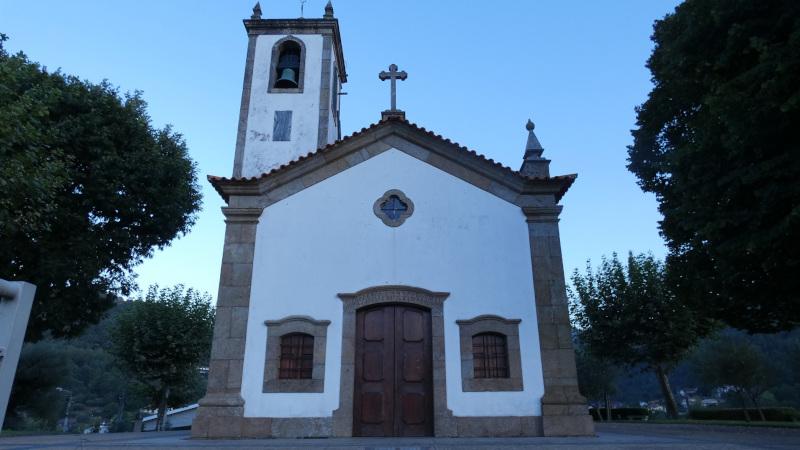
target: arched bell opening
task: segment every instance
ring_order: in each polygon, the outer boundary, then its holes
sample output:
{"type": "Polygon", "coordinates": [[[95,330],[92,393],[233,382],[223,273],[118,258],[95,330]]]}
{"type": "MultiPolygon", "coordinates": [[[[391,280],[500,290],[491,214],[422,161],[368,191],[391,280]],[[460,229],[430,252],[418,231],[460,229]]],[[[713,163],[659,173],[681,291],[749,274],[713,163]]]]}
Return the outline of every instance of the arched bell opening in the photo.
{"type": "Polygon", "coordinates": [[[272,54],[272,62],[270,70],[270,79],[269,92],[300,93],[303,89],[305,50],[303,42],[291,36],[287,36],[274,44],[272,54]]]}
{"type": "Polygon", "coordinates": [[[276,67],[278,79],[275,84],[275,88],[297,88],[299,84],[301,48],[295,41],[286,41],[283,45],[279,54],[278,62],[276,67]]]}

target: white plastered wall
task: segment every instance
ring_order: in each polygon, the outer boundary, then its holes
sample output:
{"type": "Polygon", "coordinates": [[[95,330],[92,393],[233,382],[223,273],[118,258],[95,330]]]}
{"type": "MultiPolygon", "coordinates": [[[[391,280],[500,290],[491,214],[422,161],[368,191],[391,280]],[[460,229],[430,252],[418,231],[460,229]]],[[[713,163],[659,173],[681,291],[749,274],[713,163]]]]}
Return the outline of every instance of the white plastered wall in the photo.
{"type": "Polygon", "coordinates": [[[272,49],[275,43],[287,35],[258,35],[256,42],[247,125],[243,157],[242,176],[247,177],[259,175],[317,149],[323,35],[293,35],[305,45],[304,88],[302,93],[267,93],[271,66],[272,49]],[[272,141],[275,110],[288,110],[292,112],[291,141],[272,141]]]}
{"type": "Polygon", "coordinates": [[[246,417],[328,417],[339,405],[342,305],[336,294],[381,285],[405,285],[450,293],[444,308],[448,407],[458,416],[540,415],[543,384],[532,280],[528,227],[520,208],[393,148],[266,208],[258,224],[242,387],[246,417]],[[461,392],[459,331],[455,320],[472,318],[485,313],[520,319],[520,336],[524,392],[461,392]],[[279,319],[291,315],[308,315],[319,320],[330,320],[327,342],[324,393],[262,393],[262,387],[267,331],[263,321],[279,319]],[[373,202],[390,189],[400,189],[415,203],[414,214],[396,229],[386,226],[373,214],[373,202]]]}

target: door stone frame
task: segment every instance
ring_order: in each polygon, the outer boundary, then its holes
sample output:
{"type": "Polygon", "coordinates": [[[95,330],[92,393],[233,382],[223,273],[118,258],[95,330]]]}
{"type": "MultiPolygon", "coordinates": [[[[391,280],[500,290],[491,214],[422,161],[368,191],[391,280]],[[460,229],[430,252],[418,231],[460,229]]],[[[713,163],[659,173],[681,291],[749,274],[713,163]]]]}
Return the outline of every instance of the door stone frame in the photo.
{"type": "Polygon", "coordinates": [[[434,292],[412,286],[388,285],[367,288],[354,293],[343,293],[337,294],[343,305],[341,365],[339,407],[333,411],[333,435],[339,437],[351,437],[353,430],[353,410],[355,379],[355,353],[356,311],[364,307],[382,304],[407,304],[421,306],[430,310],[431,314],[433,408],[434,436],[456,436],[456,426],[452,412],[447,408],[446,387],[444,325],[443,302],[451,295],[446,292],[434,292]]]}

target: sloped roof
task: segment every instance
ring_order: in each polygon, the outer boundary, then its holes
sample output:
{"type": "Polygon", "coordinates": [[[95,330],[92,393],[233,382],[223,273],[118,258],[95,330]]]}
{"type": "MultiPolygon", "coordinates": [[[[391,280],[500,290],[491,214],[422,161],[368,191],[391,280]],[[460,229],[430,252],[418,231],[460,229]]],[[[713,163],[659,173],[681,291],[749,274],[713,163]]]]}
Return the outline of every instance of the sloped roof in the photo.
{"type": "MultiPolygon", "coordinates": [[[[260,195],[292,180],[280,178],[291,178],[291,171],[299,171],[305,164],[316,168],[343,157],[345,152],[358,150],[376,141],[389,136],[396,135],[402,139],[408,139],[424,148],[436,148],[439,153],[446,154],[451,163],[460,163],[468,169],[478,170],[485,176],[495,179],[517,193],[528,193],[533,194],[552,193],[558,203],[577,177],[577,174],[548,177],[534,177],[526,176],[483,155],[400,117],[386,117],[380,121],[362,129],[342,139],[318,149],[260,175],[248,177],[223,177],[208,175],[208,180],[227,203],[231,195],[260,195]],[[324,159],[313,165],[312,160],[324,159]]],[[[452,166],[439,161],[445,170],[452,166]]],[[[491,191],[484,186],[478,186],[484,189],[491,191]]],[[[466,181],[472,182],[467,175],[466,181]]]]}

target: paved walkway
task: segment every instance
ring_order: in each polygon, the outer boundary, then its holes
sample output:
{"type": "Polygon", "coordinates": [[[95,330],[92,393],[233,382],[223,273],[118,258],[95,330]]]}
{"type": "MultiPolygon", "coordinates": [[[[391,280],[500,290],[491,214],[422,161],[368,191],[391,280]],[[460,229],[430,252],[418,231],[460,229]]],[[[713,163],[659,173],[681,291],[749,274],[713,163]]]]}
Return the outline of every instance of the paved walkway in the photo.
{"type": "Polygon", "coordinates": [[[221,440],[190,440],[188,432],[130,433],[82,435],[55,435],[0,438],[0,449],[26,450],[31,449],[79,449],[83,448],[100,449],[105,448],[146,449],[170,449],[187,447],[200,448],[284,449],[295,450],[327,449],[338,450],[398,450],[495,449],[506,450],[529,449],[554,449],[563,450],[592,448],[615,449],[800,449],[800,429],[734,427],[691,425],[616,424],[597,424],[598,437],[585,438],[349,438],[315,439],[221,440]]]}

